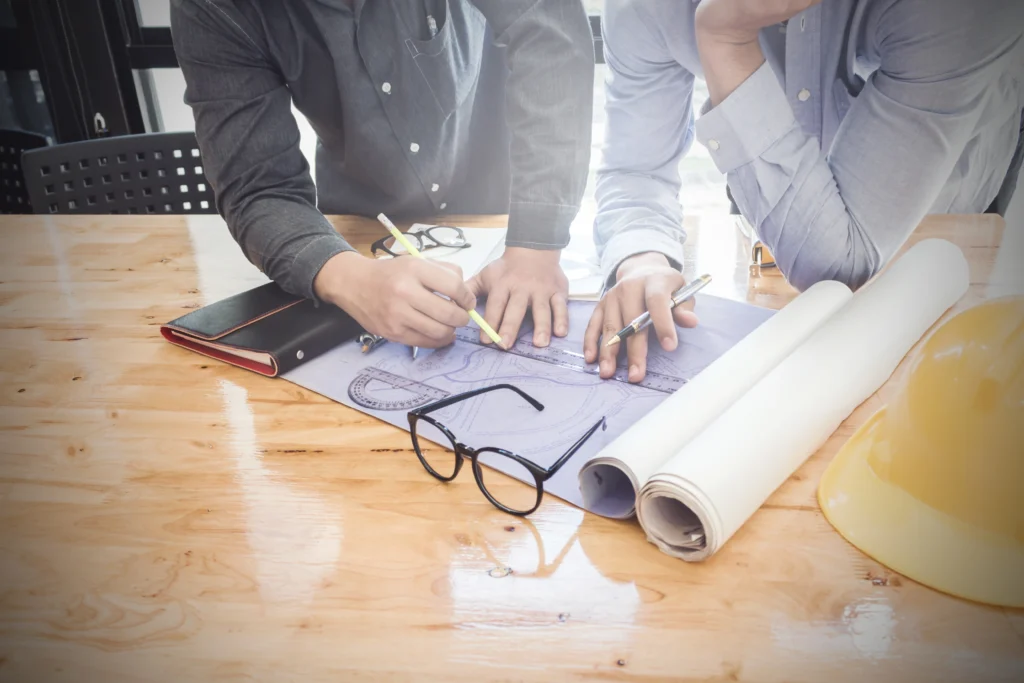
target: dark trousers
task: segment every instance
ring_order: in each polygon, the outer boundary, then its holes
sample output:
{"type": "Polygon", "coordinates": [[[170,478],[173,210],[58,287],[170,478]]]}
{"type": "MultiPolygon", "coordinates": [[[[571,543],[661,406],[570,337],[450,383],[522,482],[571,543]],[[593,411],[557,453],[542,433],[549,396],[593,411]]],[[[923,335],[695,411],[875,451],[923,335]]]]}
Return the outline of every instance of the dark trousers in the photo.
{"type": "MultiPolygon", "coordinates": [[[[1020,131],[1015,152],[1006,176],[997,196],[985,213],[1005,216],[1017,187],[1021,167],[1024,162],[1024,113],[1022,111],[1020,131]]],[[[726,191],[730,202],[730,214],[739,216],[740,212],[727,185],[726,191]]]]}

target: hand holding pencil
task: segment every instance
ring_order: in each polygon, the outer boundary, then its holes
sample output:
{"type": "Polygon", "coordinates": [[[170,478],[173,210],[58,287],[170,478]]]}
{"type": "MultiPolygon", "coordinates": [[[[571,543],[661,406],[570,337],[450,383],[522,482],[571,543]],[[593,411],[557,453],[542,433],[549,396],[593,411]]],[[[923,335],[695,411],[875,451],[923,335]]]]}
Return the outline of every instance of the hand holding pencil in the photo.
{"type": "Polygon", "coordinates": [[[385,259],[368,258],[355,251],[344,251],[330,258],[320,270],[314,282],[314,291],[322,301],[338,306],[354,318],[367,332],[410,347],[438,348],[451,344],[454,340],[456,329],[468,325],[470,318],[465,309],[476,307],[476,299],[458,266],[413,258],[385,259]]]}
{"type": "MultiPolygon", "coordinates": [[[[413,244],[397,228],[382,212],[377,218],[388,230],[410,255],[417,259],[424,260],[426,259],[413,244]]],[[[506,349],[501,338],[493,329],[476,311],[474,306],[466,307],[466,313],[494,343],[502,349],[506,349]]]]}

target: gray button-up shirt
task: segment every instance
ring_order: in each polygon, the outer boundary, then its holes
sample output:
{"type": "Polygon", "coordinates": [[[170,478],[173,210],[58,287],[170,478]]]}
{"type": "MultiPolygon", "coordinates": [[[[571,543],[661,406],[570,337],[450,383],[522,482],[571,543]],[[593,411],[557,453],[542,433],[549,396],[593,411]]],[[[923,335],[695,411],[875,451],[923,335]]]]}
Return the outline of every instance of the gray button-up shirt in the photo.
{"type": "Polygon", "coordinates": [[[693,30],[696,4],[688,0],[608,0],[604,24],[605,53],[610,72],[607,90],[607,140],[597,186],[598,214],[594,233],[608,274],[626,257],[653,249],[681,262],[683,239],[678,163],[695,139],[704,144],[728,180],[732,195],[791,283],[801,289],[826,278],[860,286],[891,258],[927,213],[981,213],[999,193],[1017,146],[1024,103],[1024,1],[993,0],[825,0],[780,25],[768,26],[759,35],[767,63],[722,102],[694,121],[691,105],[694,77],[702,72],[693,30]]]}
{"type": "Polygon", "coordinates": [[[383,211],[394,217],[455,213],[510,213],[507,245],[548,249],[564,247],[586,183],[591,132],[594,55],[588,20],[577,0],[173,0],[171,17],[175,48],[187,82],[186,101],[193,109],[205,170],[217,197],[218,207],[248,258],[289,292],[313,298],[312,281],[328,258],[349,248],[321,213],[374,215],[383,211]],[[291,111],[292,103],[308,120],[318,136],[316,188],[299,147],[299,132],[291,111]]]}

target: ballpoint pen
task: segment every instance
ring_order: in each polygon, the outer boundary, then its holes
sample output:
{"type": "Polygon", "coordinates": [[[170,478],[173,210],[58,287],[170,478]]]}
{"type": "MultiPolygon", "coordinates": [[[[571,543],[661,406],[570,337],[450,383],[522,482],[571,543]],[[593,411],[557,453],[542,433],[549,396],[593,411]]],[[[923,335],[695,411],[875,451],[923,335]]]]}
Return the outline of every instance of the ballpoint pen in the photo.
{"type": "MultiPolygon", "coordinates": [[[[406,250],[413,257],[426,260],[425,258],[415,246],[397,228],[382,212],[377,217],[378,221],[387,228],[392,235],[406,250]]],[[[500,348],[506,350],[501,338],[485,320],[475,310],[471,309],[466,311],[469,316],[492,341],[500,348]]],[[[414,346],[414,358],[416,350],[414,346]]]]}
{"type": "MultiPolygon", "coordinates": [[[[610,347],[623,341],[645,329],[652,323],[649,310],[635,319],[608,341],[606,346],[610,347]]],[[[671,308],[674,308],[690,298],[711,281],[711,276],[706,274],[697,278],[675,292],[671,300],[671,308]]]]}

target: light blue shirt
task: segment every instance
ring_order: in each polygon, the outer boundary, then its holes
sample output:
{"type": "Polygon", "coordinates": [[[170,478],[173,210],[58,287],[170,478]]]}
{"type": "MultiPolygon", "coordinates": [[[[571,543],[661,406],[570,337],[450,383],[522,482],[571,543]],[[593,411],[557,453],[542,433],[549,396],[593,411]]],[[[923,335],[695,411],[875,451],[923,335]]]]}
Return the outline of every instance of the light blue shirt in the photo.
{"type": "Polygon", "coordinates": [[[606,0],[605,23],[607,129],[597,188],[598,212],[594,230],[604,273],[611,278],[622,259],[641,252],[660,251],[678,264],[682,262],[683,229],[678,164],[695,139],[707,147],[719,170],[726,174],[734,199],[789,281],[801,290],[820,280],[835,279],[856,287],[868,280],[892,257],[927,213],[982,213],[999,193],[1019,138],[1024,97],[1024,1],[1003,0],[826,0],[782,24],[764,28],[759,39],[767,62],[726,99],[694,120],[692,104],[694,78],[702,71],[694,37],[695,2],[683,0],[606,0]]]}

